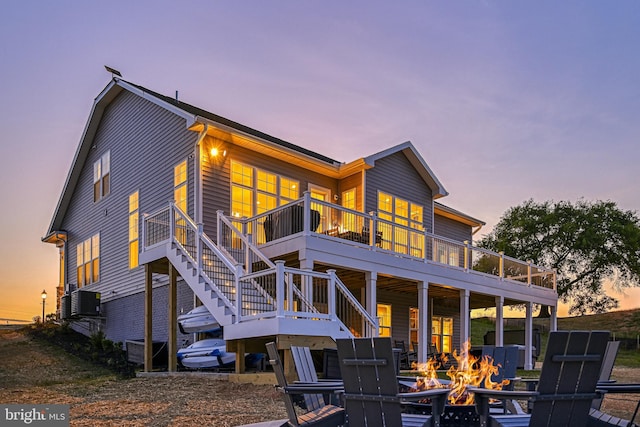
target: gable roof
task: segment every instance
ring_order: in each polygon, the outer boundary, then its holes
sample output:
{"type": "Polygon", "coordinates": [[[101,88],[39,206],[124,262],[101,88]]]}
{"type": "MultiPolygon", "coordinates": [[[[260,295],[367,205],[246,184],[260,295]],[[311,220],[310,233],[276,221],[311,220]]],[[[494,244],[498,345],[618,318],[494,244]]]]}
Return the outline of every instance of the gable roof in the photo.
{"type": "Polygon", "coordinates": [[[408,141],[364,158],[364,162],[374,168],[376,160],[387,157],[398,152],[403,152],[409,161],[433,192],[433,198],[435,199],[443,197],[449,194],[419,153],[418,152],[410,141],[408,141]]]}
{"type": "Polygon", "coordinates": [[[82,168],[89,153],[96,133],[106,108],[119,94],[126,90],[161,107],[185,119],[185,124],[188,129],[195,130],[209,124],[226,128],[271,146],[271,150],[276,149],[288,152],[290,156],[306,159],[308,164],[321,165],[324,172],[331,176],[338,177],[355,169],[366,169],[374,166],[376,160],[400,151],[404,153],[433,192],[434,198],[445,197],[448,193],[410,142],[406,142],[373,155],[346,164],[257,130],[170,97],[158,93],[136,84],[114,77],[95,99],[82,135],[46,236],[41,239],[46,242],[55,243],[62,239],[64,234],[60,228],[81,173],[82,168]]]}

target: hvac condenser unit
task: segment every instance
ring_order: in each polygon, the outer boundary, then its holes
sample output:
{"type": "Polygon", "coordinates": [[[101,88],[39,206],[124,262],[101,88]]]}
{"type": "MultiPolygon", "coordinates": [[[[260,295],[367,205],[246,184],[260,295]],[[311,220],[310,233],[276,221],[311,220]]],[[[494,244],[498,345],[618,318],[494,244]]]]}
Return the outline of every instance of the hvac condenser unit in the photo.
{"type": "Polygon", "coordinates": [[[71,316],[100,316],[100,293],[89,291],[77,290],[71,293],[71,316]]]}
{"type": "Polygon", "coordinates": [[[67,319],[71,317],[71,296],[70,294],[66,294],[61,297],[61,319],[67,319]]]}

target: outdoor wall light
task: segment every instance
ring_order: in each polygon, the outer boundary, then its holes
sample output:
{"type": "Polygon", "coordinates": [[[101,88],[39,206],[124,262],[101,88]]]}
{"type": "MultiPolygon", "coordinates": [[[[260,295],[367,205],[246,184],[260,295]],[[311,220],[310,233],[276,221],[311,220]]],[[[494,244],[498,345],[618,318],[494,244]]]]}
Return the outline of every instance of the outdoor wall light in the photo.
{"type": "Polygon", "coordinates": [[[224,157],[226,157],[227,153],[227,151],[219,148],[217,147],[213,147],[210,151],[210,153],[211,157],[216,158],[220,155],[221,155],[224,157]]]}

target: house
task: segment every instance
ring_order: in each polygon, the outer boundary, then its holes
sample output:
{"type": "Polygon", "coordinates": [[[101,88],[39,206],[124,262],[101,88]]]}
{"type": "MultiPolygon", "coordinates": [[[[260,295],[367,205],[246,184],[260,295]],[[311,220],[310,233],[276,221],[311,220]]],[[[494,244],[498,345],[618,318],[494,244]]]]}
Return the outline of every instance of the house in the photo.
{"type": "MultiPolygon", "coordinates": [[[[264,343],[275,339],[281,349],[297,343],[323,349],[337,337],[387,335],[414,345],[421,361],[426,360],[428,343],[434,343],[440,351],[449,352],[468,341],[471,309],[496,308],[496,344],[501,345],[503,306],[516,305],[526,306],[527,355],[531,354],[533,304],[550,305],[555,325],[557,300],[554,271],[475,247],[471,241],[484,222],[439,202],[448,192],[413,145],[409,141],[347,163],[343,163],[124,80],[115,76],[96,98],[44,242],[57,245],[60,255],[59,308],[63,317],[90,331],[100,328],[112,341],[138,340],[168,342],[170,356],[185,336],[176,331],[176,316],[203,303],[222,326],[230,351],[264,351],[264,343]],[[82,308],[88,296],[89,310],[82,308]]],[[[151,345],[145,352],[146,368],[151,368],[151,345]]]]}

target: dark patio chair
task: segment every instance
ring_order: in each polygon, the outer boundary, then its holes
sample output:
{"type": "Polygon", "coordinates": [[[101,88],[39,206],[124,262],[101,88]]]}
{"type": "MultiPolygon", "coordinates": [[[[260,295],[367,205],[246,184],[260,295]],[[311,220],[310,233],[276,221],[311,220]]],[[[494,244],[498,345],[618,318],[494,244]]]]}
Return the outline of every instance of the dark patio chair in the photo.
{"type": "Polygon", "coordinates": [[[398,349],[400,350],[399,357],[400,369],[408,370],[412,368],[412,364],[417,362],[417,352],[408,350],[404,340],[394,340],[394,348],[398,349]]]}
{"type": "Polygon", "coordinates": [[[390,338],[353,338],[353,339],[337,339],[338,356],[344,384],[344,397],[348,426],[353,427],[404,426],[440,426],[440,418],[449,389],[437,389],[411,393],[399,393],[394,364],[392,347],[390,338]],[[405,414],[401,412],[403,402],[422,400],[420,399],[431,399],[433,416],[425,415],[405,414]]]}
{"type": "Polygon", "coordinates": [[[596,390],[600,369],[603,361],[609,334],[605,331],[558,331],[550,333],[545,356],[536,392],[526,391],[490,390],[478,388],[469,388],[475,395],[476,409],[480,417],[482,427],[490,426],[560,426],[581,427],[587,425],[591,403],[598,394],[596,390]],[[534,399],[530,415],[490,415],[490,398],[499,399],[534,399]]]}
{"type": "Polygon", "coordinates": [[[324,405],[312,410],[308,409],[302,413],[301,408],[297,408],[294,402],[293,395],[318,394],[340,392],[341,388],[331,384],[327,385],[315,384],[288,384],[275,342],[266,343],[267,352],[269,357],[269,362],[272,366],[278,383],[278,387],[283,393],[283,398],[289,419],[288,424],[291,427],[336,427],[345,425],[345,409],[332,405],[324,405]]]}

